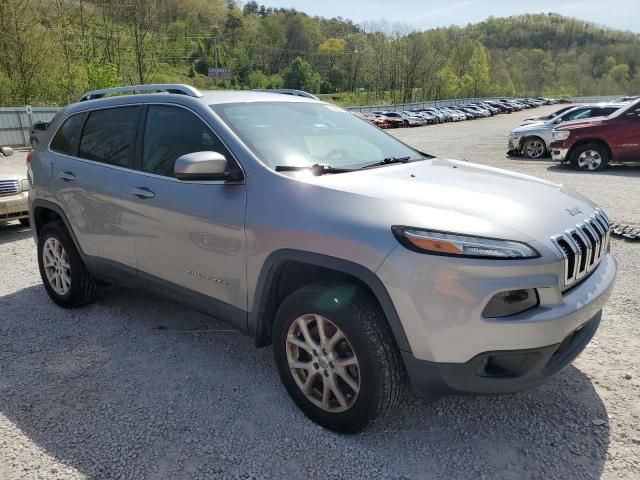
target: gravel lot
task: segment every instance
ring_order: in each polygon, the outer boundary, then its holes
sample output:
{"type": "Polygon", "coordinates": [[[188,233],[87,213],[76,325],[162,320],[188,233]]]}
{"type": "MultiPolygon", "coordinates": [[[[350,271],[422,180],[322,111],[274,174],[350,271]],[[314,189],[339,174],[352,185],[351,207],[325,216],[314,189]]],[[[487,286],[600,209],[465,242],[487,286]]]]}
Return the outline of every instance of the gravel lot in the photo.
{"type": "MultiPolygon", "coordinates": [[[[511,396],[485,398],[451,397],[429,404],[411,396],[397,416],[356,436],[341,436],[326,431],[307,420],[290,401],[278,379],[270,348],[255,350],[251,339],[230,331],[218,321],[154,297],[121,288],[110,288],[97,303],[75,312],[60,309],[48,300],[37,273],[36,253],[30,231],[14,224],[0,228],[0,479],[101,478],[290,478],[541,479],[640,478],[640,280],[640,245],[614,240],[612,247],[620,263],[618,283],[593,343],[574,364],[540,388],[511,396]]],[[[596,200],[618,222],[640,224],[640,167],[613,168],[598,174],[582,174],[556,168],[552,162],[504,158],[509,130],[533,111],[527,111],[482,120],[394,131],[397,136],[427,152],[504,167],[564,183],[596,200]]],[[[538,108],[537,114],[553,108],[538,108]]]]}

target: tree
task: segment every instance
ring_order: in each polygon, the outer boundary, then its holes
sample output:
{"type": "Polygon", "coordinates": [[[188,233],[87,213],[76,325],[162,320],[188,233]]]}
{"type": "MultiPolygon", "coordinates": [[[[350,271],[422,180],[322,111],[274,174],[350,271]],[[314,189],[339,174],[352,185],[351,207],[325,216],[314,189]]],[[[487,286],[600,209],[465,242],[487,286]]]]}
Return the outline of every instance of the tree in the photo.
{"type": "Polygon", "coordinates": [[[483,45],[479,45],[474,48],[473,53],[469,62],[468,73],[464,76],[469,78],[463,83],[466,83],[467,95],[475,97],[479,97],[483,95],[487,92],[490,78],[489,73],[489,69],[488,54],[486,49],[483,45]]]}
{"type": "Polygon", "coordinates": [[[243,10],[243,15],[248,16],[258,16],[260,12],[260,8],[259,4],[255,1],[251,0],[244,5],[243,10]]]}
{"type": "Polygon", "coordinates": [[[40,20],[41,10],[30,0],[1,0],[0,8],[0,61],[4,71],[12,83],[12,88],[20,102],[24,104],[30,104],[36,93],[37,78],[43,74],[48,50],[49,43],[45,41],[47,32],[41,25],[40,20]]]}
{"type": "Polygon", "coordinates": [[[347,44],[346,40],[339,38],[329,38],[319,45],[318,49],[319,53],[323,54],[328,56],[329,60],[329,66],[331,70],[334,66],[336,61],[337,56],[344,55],[347,44]]]}
{"type": "Polygon", "coordinates": [[[319,74],[315,71],[313,69],[311,65],[300,57],[296,57],[292,63],[284,72],[283,78],[285,88],[298,89],[315,93],[319,90],[321,79],[319,74]]]}

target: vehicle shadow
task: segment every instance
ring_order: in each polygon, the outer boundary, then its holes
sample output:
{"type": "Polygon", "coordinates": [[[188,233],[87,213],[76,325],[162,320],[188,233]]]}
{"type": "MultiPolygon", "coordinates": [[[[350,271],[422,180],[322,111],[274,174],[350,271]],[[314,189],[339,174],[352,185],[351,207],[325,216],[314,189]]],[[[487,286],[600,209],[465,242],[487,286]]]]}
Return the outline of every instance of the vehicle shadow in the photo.
{"type": "Polygon", "coordinates": [[[640,164],[610,165],[605,170],[594,172],[587,172],[574,169],[567,165],[557,164],[553,164],[546,169],[550,171],[567,173],[571,174],[592,175],[617,176],[630,177],[640,177],[640,164]]]}
{"type": "Polygon", "coordinates": [[[0,223],[0,245],[13,242],[27,238],[32,236],[32,232],[30,228],[23,226],[20,223],[16,222],[7,224],[0,223]]]}
{"type": "MultiPolygon", "coordinates": [[[[0,431],[4,417],[20,434],[12,441],[58,462],[58,474],[67,477],[72,471],[93,478],[141,477],[146,478],[281,477],[302,478],[356,477],[383,478],[600,478],[609,442],[609,427],[606,409],[586,374],[572,366],[541,387],[525,393],[492,398],[448,397],[429,404],[411,395],[397,413],[357,435],[345,436],[326,431],[305,418],[290,400],[279,381],[270,349],[255,349],[251,339],[229,330],[223,323],[161,299],[123,288],[110,288],[95,304],[76,310],[63,310],[49,301],[41,284],[0,297],[0,431]]],[[[6,453],[0,441],[0,458],[6,453]]]]}

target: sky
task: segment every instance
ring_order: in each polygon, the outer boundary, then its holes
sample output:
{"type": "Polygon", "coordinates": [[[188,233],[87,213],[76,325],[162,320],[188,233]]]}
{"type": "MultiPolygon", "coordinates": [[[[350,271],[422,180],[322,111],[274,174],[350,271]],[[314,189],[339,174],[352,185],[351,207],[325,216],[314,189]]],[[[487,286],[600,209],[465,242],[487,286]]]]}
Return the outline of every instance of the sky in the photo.
{"type": "Polygon", "coordinates": [[[622,30],[627,30],[640,33],[640,0],[262,0],[257,3],[270,7],[294,8],[313,16],[335,17],[340,16],[351,20],[358,24],[363,22],[383,20],[388,22],[406,24],[421,30],[450,25],[462,25],[479,22],[490,16],[502,17],[526,13],[554,12],[622,30]]]}

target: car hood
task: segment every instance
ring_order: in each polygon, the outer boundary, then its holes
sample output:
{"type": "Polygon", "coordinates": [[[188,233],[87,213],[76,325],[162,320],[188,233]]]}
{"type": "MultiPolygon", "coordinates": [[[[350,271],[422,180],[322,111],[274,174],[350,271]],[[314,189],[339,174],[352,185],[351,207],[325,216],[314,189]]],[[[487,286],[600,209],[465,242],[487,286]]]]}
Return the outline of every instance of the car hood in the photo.
{"type": "Polygon", "coordinates": [[[530,131],[542,129],[547,128],[552,128],[552,124],[548,123],[548,121],[532,120],[514,129],[511,133],[525,133],[530,131]]]}
{"type": "Polygon", "coordinates": [[[27,168],[25,164],[24,159],[19,159],[14,156],[7,157],[0,157],[0,178],[5,178],[9,177],[14,178],[27,178],[27,168]]]}
{"type": "Polygon", "coordinates": [[[371,203],[371,210],[365,214],[387,216],[393,224],[401,224],[448,231],[490,236],[498,231],[512,236],[514,240],[523,239],[546,239],[574,225],[594,211],[595,205],[584,197],[557,184],[526,175],[463,161],[434,158],[422,161],[382,167],[351,173],[311,177],[309,181],[326,187],[381,200],[371,203]],[[575,212],[576,207],[583,213],[574,218],[569,211],[575,212]]]}
{"type": "Polygon", "coordinates": [[[588,119],[575,120],[571,121],[565,122],[556,127],[556,130],[569,130],[582,127],[589,126],[599,125],[609,118],[605,116],[600,116],[598,117],[592,117],[588,119]]]}

